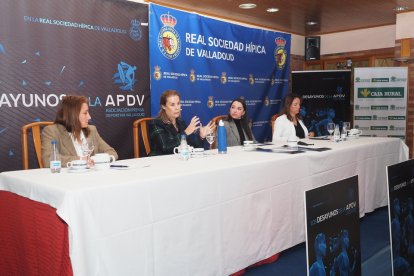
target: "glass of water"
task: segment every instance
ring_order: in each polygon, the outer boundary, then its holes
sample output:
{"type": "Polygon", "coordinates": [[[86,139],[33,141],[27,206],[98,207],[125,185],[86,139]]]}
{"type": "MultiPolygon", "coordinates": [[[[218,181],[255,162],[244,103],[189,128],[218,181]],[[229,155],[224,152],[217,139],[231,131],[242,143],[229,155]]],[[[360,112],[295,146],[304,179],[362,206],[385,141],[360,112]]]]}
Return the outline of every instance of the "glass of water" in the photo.
{"type": "Polygon", "coordinates": [[[215,139],[215,137],[214,133],[210,133],[206,135],[206,139],[207,141],[210,145],[210,150],[212,150],[212,145],[215,139]]]}

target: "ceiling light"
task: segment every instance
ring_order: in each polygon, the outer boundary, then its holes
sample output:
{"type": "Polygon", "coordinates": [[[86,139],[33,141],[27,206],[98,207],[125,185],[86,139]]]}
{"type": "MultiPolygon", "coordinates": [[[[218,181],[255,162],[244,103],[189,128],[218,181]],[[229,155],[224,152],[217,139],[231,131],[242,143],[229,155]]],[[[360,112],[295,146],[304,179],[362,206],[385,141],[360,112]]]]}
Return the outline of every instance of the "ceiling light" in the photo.
{"type": "Polygon", "coordinates": [[[269,8],[265,10],[270,13],[278,12],[280,10],[277,8],[269,8]]]}
{"type": "Polygon", "coordinates": [[[312,26],[319,24],[318,23],[314,21],[309,21],[305,23],[307,24],[305,25],[312,26]]]}
{"type": "Polygon", "coordinates": [[[251,9],[256,7],[256,4],[250,3],[244,3],[246,4],[241,4],[240,3],[239,8],[244,9],[251,9]]]}
{"type": "Polygon", "coordinates": [[[398,12],[404,11],[408,9],[406,6],[397,6],[397,7],[393,9],[398,12]]]}

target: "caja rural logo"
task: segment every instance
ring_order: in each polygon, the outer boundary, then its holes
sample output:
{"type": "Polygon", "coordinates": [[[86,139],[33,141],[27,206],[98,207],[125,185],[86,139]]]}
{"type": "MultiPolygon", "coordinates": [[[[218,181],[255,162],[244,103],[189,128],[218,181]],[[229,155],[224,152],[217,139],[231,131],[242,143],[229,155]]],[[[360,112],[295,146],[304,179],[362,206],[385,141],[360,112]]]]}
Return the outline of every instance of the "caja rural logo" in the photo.
{"type": "Polygon", "coordinates": [[[158,37],[158,46],[162,54],[167,58],[172,60],[176,58],[180,53],[181,47],[181,43],[180,38],[178,32],[173,28],[177,23],[177,19],[173,16],[168,13],[166,14],[161,14],[160,18],[164,26],[160,30],[158,37]]]}
{"type": "Polygon", "coordinates": [[[279,69],[283,69],[286,63],[287,55],[286,48],[285,50],[286,41],[285,39],[281,37],[277,37],[275,40],[276,48],[274,54],[277,65],[279,69]]]}

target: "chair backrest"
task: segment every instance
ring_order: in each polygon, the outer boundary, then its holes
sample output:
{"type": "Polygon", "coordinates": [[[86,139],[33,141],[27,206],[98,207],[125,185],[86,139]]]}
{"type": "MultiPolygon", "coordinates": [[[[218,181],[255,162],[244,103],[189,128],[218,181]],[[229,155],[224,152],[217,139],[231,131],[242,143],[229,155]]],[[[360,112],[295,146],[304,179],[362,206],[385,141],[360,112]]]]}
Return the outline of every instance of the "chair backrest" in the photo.
{"type": "Polygon", "coordinates": [[[227,115],[220,115],[215,117],[211,120],[211,121],[216,124],[217,127],[219,122],[221,119],[226,119],[227,117],[227,115]]]}
{"type": "Polygon", "coordinates": [[[272,134],[273,136],[274,130],[274,124],[276,120],[280,115],[281,114],[276,114],[272,116],[271,119],[272,134]]]}
{"type": "Polygon", "coordinates": [[[146,155],[150,155],[149,154],[151,150],[150,147],[150,143],[148,135],[148,130],[147,123],[152,120],[154,119],[152,118],[140,118],[142,119],[138,119],[133,122],[133,136],[134,154],[134,158],[139,158],[140,156],[140,149],[139,151],[140,143],[140,137],[141,136],[142,140],[144,144],[146,155]],[[141,129],[141,135],[140,135],[139,134],[139,129],[141,129]]]}
{"type": "Polygon", "coordinates": [[[54,122],[43,121],[41,122],[36,122],[25,125],[22,128],[22,166],[24,170],[29,169],[29,165],[28,134],[31,130],[33,141],[33,143],[38,163],[40,169],[44,167],[42,158],[41,145],[41,128],[45,126],[54,124],[54,122]]]}

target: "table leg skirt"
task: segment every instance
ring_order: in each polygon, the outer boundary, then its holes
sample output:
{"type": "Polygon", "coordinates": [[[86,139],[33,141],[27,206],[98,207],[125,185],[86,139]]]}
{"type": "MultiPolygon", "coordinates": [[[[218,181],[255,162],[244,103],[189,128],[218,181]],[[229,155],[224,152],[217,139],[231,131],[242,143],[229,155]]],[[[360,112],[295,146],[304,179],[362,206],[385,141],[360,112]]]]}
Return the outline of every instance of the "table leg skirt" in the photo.
{"type": "Polygon", "coordinates": [[[56,213],[56,209],[48,205],[25,198],[9,192],[0,191],[0,270],[2,275],[73,275],[69,254],[68,228],[66,223],[59,218],[56,213]]]}

